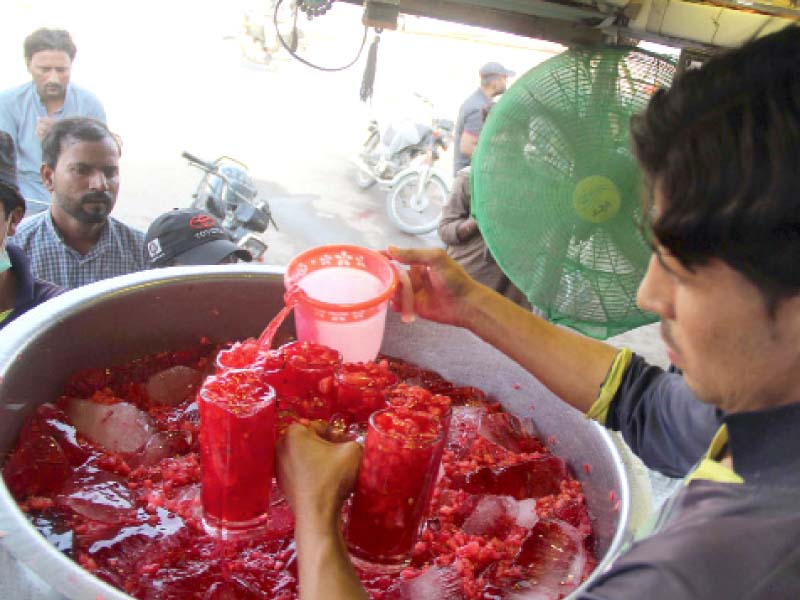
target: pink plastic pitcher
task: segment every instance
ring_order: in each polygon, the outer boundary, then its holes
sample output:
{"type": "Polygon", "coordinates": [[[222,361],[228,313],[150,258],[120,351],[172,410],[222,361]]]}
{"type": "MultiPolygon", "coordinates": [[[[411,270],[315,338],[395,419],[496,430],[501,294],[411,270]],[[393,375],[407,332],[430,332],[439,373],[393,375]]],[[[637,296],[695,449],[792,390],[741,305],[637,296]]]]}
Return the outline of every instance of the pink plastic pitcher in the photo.
{"type": "Polygon", "coordinates": [[[345,362],[367,362],[375,359],[379,351],[384,331],[387,305],[397,285],[397,275],[389,260],[377,252],[362,247],[347,245],[331,245],[312,248],[296,256],[288,265],[284,279],[288,297],[295,300],[295,321],[298,340],[326,345],[341,352],[345,362]]]}

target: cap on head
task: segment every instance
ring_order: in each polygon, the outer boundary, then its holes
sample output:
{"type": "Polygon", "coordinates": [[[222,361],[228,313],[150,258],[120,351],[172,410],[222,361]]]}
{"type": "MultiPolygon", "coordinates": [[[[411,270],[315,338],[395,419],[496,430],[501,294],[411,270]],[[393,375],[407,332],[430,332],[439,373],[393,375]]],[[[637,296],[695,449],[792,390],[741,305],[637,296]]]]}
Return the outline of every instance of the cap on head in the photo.
{"type": "Polygon", "coordinates": [[[250,262],[253,258],[248,251],[239,247],[233,242],[217,220],[210,214],[202,210],[188,208],[175,209],[160,216],[150,225],[145,240],[148,256],[151,266],[158,267],[168,266],[173,260],[185,265],[216,265],[232,254],[245,261],[250,262]]]}
{"type": "Polygon", "coordinates": [[[0,182],[8,191],[15,205],[5,207],[6,212],[20,206],[25,209],[25,201],[19,190],[17,179],[16,158],[16,151],[13,139],[8,133],[0,130],[0,182]]]}
{"type": "Polygon", "coordinates": [[[482,78],[493,76],[514,77],[515,72],[507,69],[497,62],[489,62],[482,66],[479,73],[482,78]]]}

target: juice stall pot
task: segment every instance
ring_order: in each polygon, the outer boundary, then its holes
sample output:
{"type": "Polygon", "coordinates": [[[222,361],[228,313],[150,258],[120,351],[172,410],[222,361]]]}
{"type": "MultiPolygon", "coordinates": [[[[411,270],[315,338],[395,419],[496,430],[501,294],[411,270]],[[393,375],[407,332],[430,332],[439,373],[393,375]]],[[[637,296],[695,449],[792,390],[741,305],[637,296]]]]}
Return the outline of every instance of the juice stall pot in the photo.
{"type": "MultiPolygon", "coordinates": [[[[5,328],[0,343],[0,456],[3,461],[16,440],[22,425],[40,403],[53,399],[61,390],[67,376],[78,369],[120,363],[148,354],[196,344],[202,335],[216,342],[257,337],[269,319],[284,306],[283,269],[249,265],[186,267],[147,271],[98,282],[66,293],[33,310],[5,328]]],[[[419,319],[413,324],[402,323],[398,315],[389,312],[381,351],[435,370],[456,384],[477,386],[502,402],[508,411],[523,417],[533,416],[543,440],[553,437],[557,442],[554,451],[569,463],[582,484],[594,525],[598,563],[594,575],[605,570],[614,554],[632,537],[631,488],[620,451],[606,430],[564,405],[518,365],[464,330],[439,325],[419,319]],[[581,467],[590,461],[591,474],[581,467]],[[615,502],[609,502],[609,491],[614,491],[615,502]]],[[[102,598],[106,600],[130,600],[129,596],[89,574],[47,542],[28,521],[0,479],[0,530],[7,534],[0,539],[0,596],[20,600],[102,598]]],[[[286,335],[294,333],[291,321],[278,333],[286,335]]]]}

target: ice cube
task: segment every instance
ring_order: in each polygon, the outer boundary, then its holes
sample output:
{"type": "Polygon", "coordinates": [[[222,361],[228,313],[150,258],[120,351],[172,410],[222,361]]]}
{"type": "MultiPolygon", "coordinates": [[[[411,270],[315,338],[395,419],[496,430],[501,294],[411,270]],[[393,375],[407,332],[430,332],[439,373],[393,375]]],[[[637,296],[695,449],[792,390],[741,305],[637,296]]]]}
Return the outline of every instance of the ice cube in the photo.
{"type": "Polygon", "coordinates": [[[520,500],[526,498],[535,498],[558,493],[560,489],[560,484],[568,475],[565,463],[558,457],[551,455],[544,455],[524,460],[514,464],[494,467],[484,466],[467,473],[462,477],[454,478],[453,485],[472,494],[508,495],[520,500]]]}
{"type": "Polygon", "coordinates": [[[481,497],[474,510],[465,521],[462,528],[466,534],[500,538],[505,538],[518,516],[518,509],[517,502],[509,496],[500,496],[490,495],[481,497]]]}
{"type": "Polygon", "coordinates": [[[454,567],[443,567],[433,566],[415,578],[402,581],[397,588],[397,597],[404,600],[460,600],[463,596],[460,583],[460,578],[454,567]]]}
{"type": "Polygon", "coordinates": [[[198,483],[194,483],[182,487],[176,494],[172,504],[171,508],[183,518],[188,521],[200,522],[203,515],[203,511],[201,497],[201,485],[198,483]]]}
{"type": "Polygon", "coordinates": [[[499,413],[488,413],[483,415],[480,422],[479,433],[484,438],[498,446],[514,453],[523,453],[541,452],[545,449],[536,437],[537,432],[533,423],[530,419],[522,420],[511,414],[501,412],[499,413]]]}
{"type": "Polygon", "coordinates": [[[128,461],[131,467],[144,466],[150,466],[155,465],[165,458],[186,454],[190,449],[190,433],[181,431],[162,431],[151,436],[140,453],[128,461]]]}
{"type": "Polygon", "coordinates": [[[539,519],[536,509],[536,499],[532,498],[524,499],[517,502],[517,507],[516,524],[527,529],[531,529],[535,526],[539,519]]]}
{"type": "Polygon", "coordinates": [[[515,559],[515,563],[524,569],[530,589],[508,596],[516,600],[554,600],[562,597],[576,588],[581,582],[587,558],[581,535],[573,526],[556,519],[542,519],[533,528],[523,542],[515,559]]]}
{"type": "Polygon", "coordinates": [[[84,544],[82,548],[101,568],[105,567],[110,571],[123,571],[130,570],[135,572],[146,564],[165,564],[173,553],[179,556],[185,552],[184,546],[190,539],[189,531],[182,519],[162,508],[157,508],[155,523],[149,514],[141,510],[137,516],[138,522],[122,527],[113,535],[84,544]]]}
{"type": "Polygon", "coordinates": [[[56,440],[51,436],[40,433],[29,435],[25,440],[10,456],[3,470],[3,476],[12,494],[19,499],[32,495],[51,494],[59,491],[72,473],[72,469],[64,452],[56,440]]]}
{"type": "Polygon", "coordinates": [[[101,404],[92,401],[72,398],[68,401],[66,409],[67,414],[79,432],[88,438],[110,450],[123,453],[132,453],[140,449],[146,444],[153,432],[153,425],[149,416],[131,404],[124,402],[109,405],[101,404]]]}
{"type": "Polygon", "coordinates": [[[64,487],[63,491],[56,499],[57,504],[63,507],[67,507],[89,519],[106,523],[121,523],[134,515],[134,494],[125,484],[124,479],[110,473],[88,466],[77,469],[74,476],[64,487]]]}
{"type": "Polygon", "coordinates": [[[62,410],[50,403],[46,403],[38,407],[34,417],[25,424],[20,435],[20,445],[25,444],[25,440],[30,436],[35,436],[40,434],[52,436],[58,443],[72,466],[78,466],[87,460],[90,454],[89,449],[78,440],[75,427],[67,423],[67,416],[62,410]]]}
{"type": "Polygon", "coordinates": [[[203,375],[200,371],[182,365],[178,365],[159,372],[150,377],[145,386],[149,398],[152,403],[169,406],[175,406],[196,393],[203,379],[203,375]]]}
{"type": "Polygon", "coordinates": [[[467,452],[473,440],[476,438],[481,418],[486,413],[485,408],[479,407],[453,406],[449,432],[447,443],[448,450],[453,451],[458,458],[467,452]]]}

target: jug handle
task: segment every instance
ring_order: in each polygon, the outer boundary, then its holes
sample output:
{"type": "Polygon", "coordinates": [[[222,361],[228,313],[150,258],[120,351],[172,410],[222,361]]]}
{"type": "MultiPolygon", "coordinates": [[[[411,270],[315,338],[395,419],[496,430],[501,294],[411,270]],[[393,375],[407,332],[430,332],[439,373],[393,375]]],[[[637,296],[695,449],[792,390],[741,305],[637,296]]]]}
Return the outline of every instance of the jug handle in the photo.
{"type": "Polygon", "coordinates": [[[300,302],[304,298],[308,295],[299,286],[295,284],[289,289],[285,292],[284,297],[284,301],[286,306],[294,306],[300,302]]]}
{"type": "Polygon", "coordinates": [[[416,320],[416,315],[414,311],[414,298],[413,287],[406,266],[392,261],[390,262],[397,275],[400,288],[400,306],[401,320],[405,323],[412,323],[416,320]]]}

